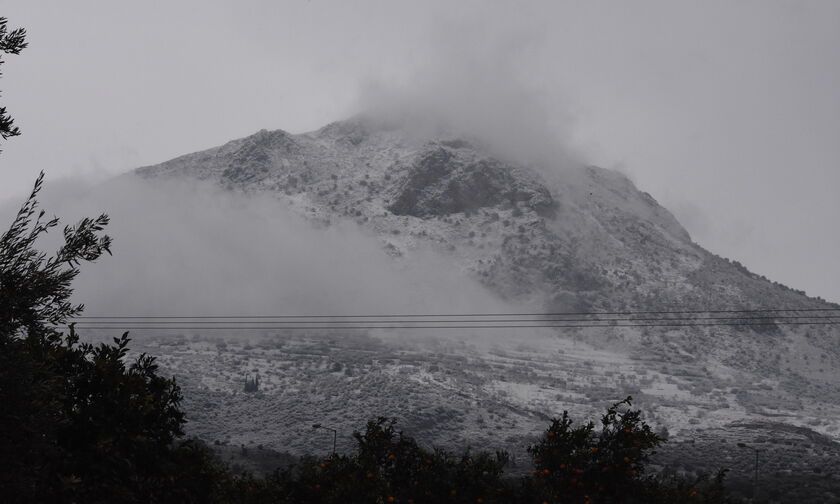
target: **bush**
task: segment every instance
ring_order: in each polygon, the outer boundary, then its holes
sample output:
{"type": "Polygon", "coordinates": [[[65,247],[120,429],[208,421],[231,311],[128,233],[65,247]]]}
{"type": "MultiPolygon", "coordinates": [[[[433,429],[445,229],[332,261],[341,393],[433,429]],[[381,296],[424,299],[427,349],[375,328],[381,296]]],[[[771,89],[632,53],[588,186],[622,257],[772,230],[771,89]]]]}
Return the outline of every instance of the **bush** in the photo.
{"type": "Polygon", "coordinates": [[[286,502],[329,503],[364,503],[387,502],[414,503],[509,502],[502,498],[507,494],[501,479],[507,456],[500,452],[495,454],[466,452],[458,455],[439,449],[431,450],[420,447],[414,439],[394,430],[394,420],[380,419],[368,422],[365,433],[354,433],[359,448],[354,456],[334,455],[325,460],[310,458],[276,476],[273,481],[284,489],[289,498],[286,502]]]}
{"type": "Polygon", "coordinates": [[[231,478],[228,472],[216,496],[216,502],[337,504],[398,503],[406,504],[439,503],[624,503],[676,504],[689,503],[728,503],[723,484],[724,472],[718,473],[715,477],[643,476],[647,458],[658,443],[658,439],[640,419],[640,412],[629,410],[629,399],[610,407],[602,420],[602,429],[597,434],[592,422],[573,429],[567,414],[553,421],[539,442],[530,449],[535,458],[533,475],[518,478],[506,477],[503,472],[509,458],[506,453],[470,452],[457,454],[440,449],[424,449],[413,439],[396,430],[394,421],[382,418],[368,422],[365,433],[354,433],[358,450],[352,455],[333,455],[325,460],[307,456],[299,463],[264,478],[257,478],[248,474],[231,478]],[[620,469],[602,471],[609,464],[620,469]],[[554,463],[559,471],[548,468],[554,463]]]}
{"type": "Polygon", "coordinates": [[[641,419],[640,411],[623,408],[632,406],[629,398],[610,407],[601,420],[601,432],[595,432],[595,424],[591,422],[575,428],[566,411],[560,419],[554,419],[541,440],[527,450],[533,455],[535,483],[545,498],[553,500],[573,498],[585,502],[591,499],[613,501],[639,495],[645,466],[654,450],[662,441],[641,419]]]}
{"type": "Polygon", "coordinates": [[[641,411],[631,409],[632,397],[610,406],[601,419],[601,429],[596,432],[593,421],[575,428],[566,411],[560,419],[554,419],[538,443],[528,449],[534,460],[533,485],[541,500],[553,502],[612,503],[645,503],[726,502],[723,484],[724,472],[720,472],[713,478],[706,476],[693,479],[676,476],[662,477],[645,475],[649,459],[665,440],[654,432],[642,419],[641,411]]]}

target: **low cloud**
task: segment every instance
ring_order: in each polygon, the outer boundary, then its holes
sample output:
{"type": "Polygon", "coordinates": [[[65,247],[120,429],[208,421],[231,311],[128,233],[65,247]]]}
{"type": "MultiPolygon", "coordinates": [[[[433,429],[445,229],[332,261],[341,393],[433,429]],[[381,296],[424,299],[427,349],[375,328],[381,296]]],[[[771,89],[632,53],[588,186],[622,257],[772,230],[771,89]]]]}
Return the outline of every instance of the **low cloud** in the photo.
{"type": "MultiPolygon", "coordinates": [[[[521,310],[500,300],[458,267],[453,260],[430,250],[416,249],[397,259],[386,254],[379,239],[349,221],[317,226],[294,213],[285,204],[269,196],[247,196],[192,181],[147,181],[128,175],[91,188],[76,184],[52,184],[44,194],[42,207],[62,217],[62,225],[105,211],[112,219],[107,231],[114,239],[113,256],[106,256],[93,264],[85,264],[75,284],[74,300],[86,304],[86,316],[202,316],[410,314],[447,313],[494,313],[521,310]]],[[[60,233],[54,232],[39,246],[48,251],[59,245],[60,233]]],[[[439,336],[436,331],[401,331],[406,337],[439,336]]],[[[456,337],[469,339],[469,331],[454,331],[456,337]]],[[[505,338],[504,333],[490,335],[484,331],[485,338],[505,338]]]]}
{"type": "Polygon", "coordinates": [[[501,33],[485,29],[473,19],[450,18],[431,27],[428,46],[420,49],[413,65],[399,75],[371,75],[362,87],[357,108],[363,112],[394,120],[409,121],[425,135],[430,130],[441,130],[478,139],[487,145],[498,156],[517,162],[531,163],[546,169],[548,173],[580,164],[579,157],[570,140],[573,127],[572,115],[557,90],[557,84],[539,63],[545,60],[537,54],[544,50],[543,40],[533,30],[533,26],[522,26],[512,23],[501,33]]]}

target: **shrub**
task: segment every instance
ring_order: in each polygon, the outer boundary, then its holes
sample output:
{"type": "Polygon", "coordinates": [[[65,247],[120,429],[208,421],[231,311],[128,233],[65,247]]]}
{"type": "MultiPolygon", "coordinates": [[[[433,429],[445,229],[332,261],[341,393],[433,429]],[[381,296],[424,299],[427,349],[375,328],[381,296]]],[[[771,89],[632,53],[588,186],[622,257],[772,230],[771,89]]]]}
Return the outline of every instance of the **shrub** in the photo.
{"type": "Polygon", "coordinates": [[[641,411],[629,409],[632,400],[628,398],[611,406],[601,420],[601,429],[597,433],[592,422],[574,428],[567,412],[560,418],[553,420],[540,441],[527,449],[533,458],[535,483],[545,498],[552,500],[569,499],[606,501],[625,500],[634,495],[639,495],[646,464],[654,450],[662,441],[641,419],[641,411]]]}

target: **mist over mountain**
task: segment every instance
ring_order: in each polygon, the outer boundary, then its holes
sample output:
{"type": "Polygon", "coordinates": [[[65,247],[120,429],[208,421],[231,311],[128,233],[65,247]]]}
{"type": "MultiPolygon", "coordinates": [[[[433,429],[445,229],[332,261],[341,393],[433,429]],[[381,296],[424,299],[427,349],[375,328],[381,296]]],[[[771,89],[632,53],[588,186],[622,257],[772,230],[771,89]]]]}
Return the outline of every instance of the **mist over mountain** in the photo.
{"type": "Polygon", "coordinates": [[[741,456],[734,443],[797,426],[832,448],[840,432],[839,356],[835,326],[805,315],[837,306],[768,280],[697,245],[672,214],[620,173],[576,162],[572,156],[522,158],[483,135],[468,135],[450,125],[362,115],[302,134],[265,131],[133,172],[94,189],[83,205],[78,198],[61,204],[79,214],[101,207],[112,213],[116,256],[82,273],[76,295],[92,315],[163,315],[565,313],[691,312],[704,322],[670,327],[651,313],[653,324],[634,326],[431,330],[213,331],[200,329],[134,332],[137,349],[161,355],[161,363],[177,375],[186,388],[191,432],[208,440],[243,445],[256,443],[298,453],[320,449],[309,428],[315,418],[349,433],[373,414],[393,416],[425,442],[456,445],[467,438],[514,449],[548,417],[564,410],[587,414],[631,394],[656,426],[669,430],[675,440],[714,439],[710,457],[741,456]],[[744,325],[717,325],[724,310],[786,309],[785,314],[752,312],[744,325]],[[242,394],[243,381],[254,374],[262,377],[259,394],[242,394]]]}
{"type": "Polygon", "coordinates": [[[377,236],[392,256],[407,254],[421,245],[438,249],[499,295],[509,299],[538,298],[547,311],[578,310],[705,309],[751,309],[767,307],[802,308],[820,306],[820,301],[781,287],[701,248],[667,210],[620,173],[563,159],[556,165],[541,163],[517,164],[481,140],[451,133],[444,127],[434,130],[361,116],[300,135],[265,130],[216,148],[183,156],[159,165],[137,169],[136,174],[145,179],[191,179],[208,181],[230,190],[250,194],[272,195],[315,224],[353,222],[377,236]]]}

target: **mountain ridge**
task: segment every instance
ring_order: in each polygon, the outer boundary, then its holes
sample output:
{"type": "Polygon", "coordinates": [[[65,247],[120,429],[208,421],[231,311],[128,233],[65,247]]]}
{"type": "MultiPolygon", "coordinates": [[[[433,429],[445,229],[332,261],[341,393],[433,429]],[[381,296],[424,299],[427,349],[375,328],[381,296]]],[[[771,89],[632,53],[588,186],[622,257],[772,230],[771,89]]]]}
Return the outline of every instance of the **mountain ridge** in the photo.
{"type": "MultiPolygon", "coordinates": [[[[174,176],[217,181],[222,186],[247,192],[263,191],[310,200],[310,217],[351,219],[389,233],[401,228],[380,218],[387,211],[396,222],[401,217],[415,221],[433,221],[449,229],[454,221],[469,221],[472,232],[488,234],[489,222],[479,222],[475,214],[486,215],[495,222],[508,222],[516,231],[521,226],[552,236],[553,251],[584,247],[587,241],[624,251],[633,248],[652,249],[672,247],[707,262],[713,268],[729,268],[724,264],[716,264],[715,256],[692,241],[688,233],[669,212],[620,173],[592,166],[566,168],[561,177],[564,191],[550,186],[535,168],[508,164],[475,147],[475,143],[458,137],[446,136],[424,141],[402,135],[396,127],[372,127],[364,118],[335,122],[311,132],[294,135],[282,130],[262,130],[252,135],[152,166],[139,168],[134,172],[147,179],[174,176]],[[560,233],[575,235],[567,239],[557,238],[560,233]],[[564,212],[568,215],[556,219],[556,212],[564,212]],[[581,231],[586,230],[587,239],[581,239],[581,231]]],[[[764,278],[730,261],[719,259],[733,265],[731,273],[761,282],[764,278]]],[[[593,275],[613,287],[622,287],[614,271],[593,275]]],[[[791,307],[824,303],[820,298],[790,298],[791,307]]],[[[730,298],[730,308],[764,308],[746,300],[735,302],[730,298]]],[[[584,271],[593,267],[577,256],[563,260],[577,262],[584,271]]],[[[517,247],[509,242],[517,235],[501,230],[506,239],[502,246],[517,247]]],[[[542,273],[557,274],[550,266],[545,266],[542,273]]],[[[623,264],[625,271],[633,271],[632,265],[623,264]]],[[[478,275],[485,276],[486,269],[479,268],[478,275]]],[[[690,285],[693,276],[684,274],[690,285]]],[[[574,287],[570,278],[565,284],[574,287]]]]}
{"type": "MultiPolygon", "coordinates": [[[[511,330],[490,351],[463,341],[426,348],[419,343],[396,344],[375,331],[370,334],[270,334],[247,345],[195,333],[196,342],[182,340],[161,363],[181,375],[192,392],[193,432],[206,438],[261,443],[300,452],[313,449],[304,432],[311,418],[322,418],[349,432],[372,414],[399,417],[420,439],[452,446],[477,433],[513,446],[549,416],[566,409],[584,416],[631,394],[654,422],[682,440],[738,427],[738,422],[780,422],[840,439],[840,351],[832,325],[789,325],[759,318],[738,326],[697,325],[672,327],[590,327],[554,329],[549,338],[511,330]],[[259,369],[267,390],[259,398],[236,393],[241,384],[236,375],[259,369]],[[278,417],[292,428],[279,438],[273,423],[278,417]],[[239,418],[248,429],[226,422],[223,418],[239,418]],[[492,423],[493,433],[480,430],[492,423]]],[[[401,126],[352,118],[303,134],[262,130],[251,136],[135,171],[143,179],[183,178],[210,181],[234,192],[275,196],[304,218],[322,226],[346,220],[375,235],[394,261],[411,261],[416,250],[431,247],[494,293],[519,306],[538,306],[543,313],[585,312],[692,311],[784,309],[793,316],[804,310],[839,306],[774,283],[700,247],[671,213],[619,172],[584,165],[543,166],[516,163],[497,154],[479,140],[446,132],[407,131],[401,126]]],[[[153,343],[148,350],[169,352],[170,343],[153,343]]]]}

